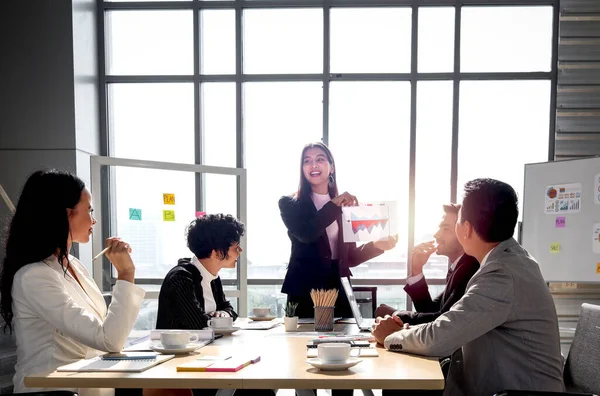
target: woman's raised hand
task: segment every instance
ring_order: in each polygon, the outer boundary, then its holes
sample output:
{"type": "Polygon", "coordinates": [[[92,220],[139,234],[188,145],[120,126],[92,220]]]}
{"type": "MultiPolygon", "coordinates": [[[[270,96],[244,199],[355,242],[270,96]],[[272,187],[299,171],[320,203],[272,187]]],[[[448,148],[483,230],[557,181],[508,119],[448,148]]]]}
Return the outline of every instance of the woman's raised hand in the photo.
{"type": "Polygon", "coordinates": [[[338,206],[357,206],[358,202],[357,198],[353,195],[352,195],[347,192],[345,192],[337,196],[332,199],[332,202],[338,206]]]}
{"type": "Polygon", "coordinates": [[[131,249],[129,244],[117,237],[111,237],[106,239],[105,246],[110,248],[106,253],[106,255],[117,271],[119,280],[125,280],[133,283],[135,276],[135,267],[130,255],[131,249]]]}

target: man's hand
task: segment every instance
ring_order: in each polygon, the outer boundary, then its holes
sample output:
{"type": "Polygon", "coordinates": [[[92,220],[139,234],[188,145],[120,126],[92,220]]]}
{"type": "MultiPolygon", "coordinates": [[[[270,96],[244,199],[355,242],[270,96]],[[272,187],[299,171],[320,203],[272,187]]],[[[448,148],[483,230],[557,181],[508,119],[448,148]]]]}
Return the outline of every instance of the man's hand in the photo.
{"type": "Polygon", "coordinates": [[[397,234],[394,236],[386,237],[379,240],[373,242],[373,245],[377,248],[384,251],[390,250],[394,248],[398,240],[398,236],[397,234]]]}
{"type": "Polygon", "coordinates": [[[404,324],[400,318],[396,316],[392,316],[386,315],[384,318],[378,317],[372,327],[372,333],[374,337],[379,344],[384,345],[385,338],[389,335],[395,333],[403,328],[404,324]]]}
{"type": "Polygon", "coordinates": [[[411,276],[415,276],[421,274],[423,267],[427,262],[430,256],[436,251],[436,247],[434,245],[434,241],[430,241],[416,245],[413,249],[411,257],[411,276]]]}
{"type": "Polygon", "coordinates": [[[384,316],[389,315],[391,316],[396,310],[392,307],[385,304],[382,304],[376,309],[375,313],[375,317],[386,317],[384,316]]]}

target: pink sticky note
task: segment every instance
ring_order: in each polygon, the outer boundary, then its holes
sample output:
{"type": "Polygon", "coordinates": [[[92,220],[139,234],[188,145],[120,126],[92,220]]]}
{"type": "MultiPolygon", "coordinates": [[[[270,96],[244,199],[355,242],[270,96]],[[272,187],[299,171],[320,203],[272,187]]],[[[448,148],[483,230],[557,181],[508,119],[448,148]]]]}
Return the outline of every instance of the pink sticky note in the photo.
{"type": "Polygon", "coordinates": [[[555,227],[558,228],[565,228],[566,226],[566,217],[562,216],[558,216],[560,217],[556,217],[555,227]]]}
{"type": "Polygon", "coordinates": [[[206,215],[206,212],[202,211],[197,211],[196,214],[196,218],[202,217],[206,215]]]}

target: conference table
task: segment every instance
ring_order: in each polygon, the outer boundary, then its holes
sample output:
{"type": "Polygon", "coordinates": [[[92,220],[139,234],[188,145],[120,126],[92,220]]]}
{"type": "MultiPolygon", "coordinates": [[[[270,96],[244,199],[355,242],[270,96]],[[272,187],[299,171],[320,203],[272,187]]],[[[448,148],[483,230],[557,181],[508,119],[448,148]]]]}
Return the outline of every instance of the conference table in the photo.
{"type": "MultiPolygon", "coordinates": [[[[219,395],[231,395],[235,389],[295,389],[298,395],[309,394],[309,389],[357,389],[438,390],[444,388],[444,378],[437,358],[430,358],[388,351],[378,345],[379,357],[362,357],[362,362],[344,371],[320,371],[307,363],[307,342],[315,337],[314,325],[304,324],[299,326],[297,332],[285,332],[283,324],[268,330],[241,330],[225,336],[188,355],[178,355],[174,358],[140,373],[106,372],[48,372],[26,376],[25,387],[60,388],[135,388],[174,389],[220,389],[219,395]],[[260,361],[235,372],[177,372],[176,367],[183,363],[195,360],[202,355],[215,355],[226,354],[237,355],[246,353],[260,355],[260,361]]],[[[333,331],[348,334],[359,334],[356,324],[336,324],[333,331]]],[[[249,320],[241,317],[235,324],[239,326],[249,320]]]]}

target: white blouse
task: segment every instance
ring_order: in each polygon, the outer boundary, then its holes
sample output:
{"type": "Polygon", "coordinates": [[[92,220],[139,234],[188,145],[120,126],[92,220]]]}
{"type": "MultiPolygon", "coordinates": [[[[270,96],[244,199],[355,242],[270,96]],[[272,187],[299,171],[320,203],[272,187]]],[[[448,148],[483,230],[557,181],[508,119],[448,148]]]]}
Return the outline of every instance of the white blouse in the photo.
{"type": "MultiPolygon", "coordinates": [[[[101,292],[83,265],[74,256],[69,256],[70,265],[82,286],[72,276],[69,272],[65,274],[56,257],[54,256],[43,261],[26,265],[15,274],[12,290],[14,316],[13,321],[16,335],[17,355],[16,373],[13,379],[15,392],[28,392],[42,390],[24,387],[24,377],[31,374],[54,371],[58,367],[82,359],[95,357],[103,352],[119,352],[123,347],[138,315],[143,298],[145,294],[144,290],[127,281],[118,280],[113,290],[111,305],[107,308],[101,292]]],[[[114,393],[114,389],[71,389],[81,395],[109,395],[114,393]]]]}

